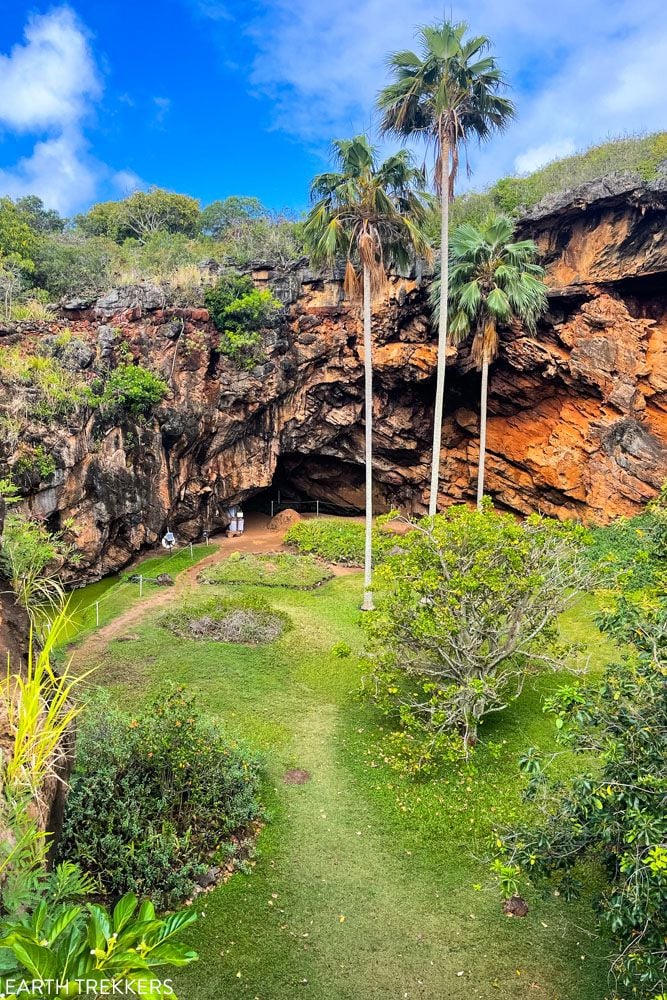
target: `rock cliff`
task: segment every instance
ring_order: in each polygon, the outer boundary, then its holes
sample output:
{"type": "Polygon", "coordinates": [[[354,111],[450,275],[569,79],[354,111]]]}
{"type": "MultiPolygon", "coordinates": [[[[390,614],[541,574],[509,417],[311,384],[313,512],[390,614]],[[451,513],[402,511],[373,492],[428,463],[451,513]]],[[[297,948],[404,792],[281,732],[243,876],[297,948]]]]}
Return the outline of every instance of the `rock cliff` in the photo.
{"type": "MultiPolygon", "coordinates": [[[[32,349],[60,328],[73,331],[76,356],[67,363],[84,369],[107,365],[126,352],[170,381],[170,394],[149,422],[103,426],[95,412],[81,408],[64,423],[30,427],[27,437],[55,458],[56,471],[27,489],[26,504],[54,528],[70,524],[83,558],[76,575],[92,579],[124,564],[143,546],[155,543],[168,522],[181,538],[194,538],[225,523],[227,506],[276,486],[343,507],[363,506],[363,361],[359,312],[343,299],[340,280],[312,274],[303,260],[281,272],[256,268],[255,282],[270,285],[285,306],[265,338],[265,362],[248,372],[240,372],[217,351],[218,338],[205,309],[167,307],[160,289],[145,286],[120,288],[94,303],[69,302],[56,324],[0,329],[0,343],[32,349]]],[[[647,185],[622,175],[539,206],[521,223],[522,233],[538,240],[548,269],[551,310],[534,337],[517,328],[502,331],[502,350],[490,378],[487,489],[499,506],[522,514],[536,510],[560,517],[599,521],[637,512],[667,478],[667,236],[665,232],[666,179],[647,185]]],[[[377,507],[424,511],[427,489],[436,350],[427,312],[427,279],[393,278],[387,295],[375,308],[375,487],[377,507]]],[[[442,504],[473,498],[478,444],[479,377],[465,347],[449,350],[446,415],[442,452],[442,504]]],[[[4,457],[11,464],[16,454],[7,446],[4,457]]]]}

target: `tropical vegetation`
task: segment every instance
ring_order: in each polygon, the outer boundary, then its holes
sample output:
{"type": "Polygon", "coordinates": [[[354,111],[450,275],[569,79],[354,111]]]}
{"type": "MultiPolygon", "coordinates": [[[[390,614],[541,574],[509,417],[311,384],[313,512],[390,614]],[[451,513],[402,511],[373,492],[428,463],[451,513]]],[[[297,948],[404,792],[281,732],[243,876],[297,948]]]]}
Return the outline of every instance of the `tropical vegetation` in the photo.
{"type": "Polygon", "coordinates": [[[468,36],[468,24],[444,22],[420,29],[421,56],[409,50],[396,52],[389,58],[394,81],[381,91],[377,103],[382,115],[381,132],[401,139],[422,138],[432,146],[435,160],[434,177],[440,200],[440,264],[443,293],[438,312],[438,357],[435,396],[431,478],[428,515],[434,515],[437,509],[444,406],[448,311],[449,205],[453,197],[461,149],[472,140],[485,141],[508,126],[515,114],[514,104],[502,93],[507,83],[493,56],[486,55],[491,43],[486,36],[468,36]]]}
{"type": "Polygon", "coordinates": [[[423,173],[414,166],[410,155],[405,151],[394,154],[381,163],[366,137],[360,135],[350,140],[336,140],[333,144],[335,160],[339,170],[318,175],[311,184],[311,198],[314,203],[305,225],[304,233],[312,264],[333,266],[339,257],[345,260],[344,290],[350,298],[361,298],[363,322],[364,378],[365,468],[365,537],[363,610],[373,609],[372,578],[373,488],[372,466],[373,454],[373,410],[372,313],[373,299],[385,288],[388,268],[405,269],[414,256],[429,256],[430,252],[423,230],[428,203],[423,190],[425,179],[423,173]]]}
{"type": "MultiPolygon", "coordinates": [[[[547,308],[547,290],[544,281],[545,270],[536,261],[539,249],[532,240],[515,241],[513,222],[504,215],[488,216],[481,224],[464,223],[453,231],[450,242],[449,293],[450,335],[454,343],[460,343],[474,332],[471,350],[472,361],[481,372],[480,439],[477,485],[477,506],[481,508],[484,489],[488,383],[489,366],[496,358],[500,343],[498,325],[520,324],[529,333],[535,333],[537,321],[547,308]]],[[[435,311],[440,312],[441,280],[433,283],[431,295],[435,311]]]]}

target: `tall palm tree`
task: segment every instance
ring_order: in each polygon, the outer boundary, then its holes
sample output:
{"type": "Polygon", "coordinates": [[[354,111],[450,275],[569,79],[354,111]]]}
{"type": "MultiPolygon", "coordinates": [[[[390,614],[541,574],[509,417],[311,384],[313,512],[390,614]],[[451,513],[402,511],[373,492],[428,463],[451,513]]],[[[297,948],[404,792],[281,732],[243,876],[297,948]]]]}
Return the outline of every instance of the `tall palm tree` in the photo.
{"type": "Polygon", "coordinates": [[[362,299],[364,343],[365,403],[365,496],[366,518],[363,610],[372,610],[372,438],[373,391],[372,386],[372,301],[384,288],[389,267],[407,267],[412,254],[431,255],[422,228],[427,216],[428,196],[423,191],[426,176],[413,165],[411,155],[403,149],[380,163],[375,150],[363,134],[349,140],[336,140],[333,144],[334,159],[339,170],[314,177],[311,187],[311,198],[314,203],[305,225],[306,241],[313,264],[334,264],[343,257],[346,263],[344,287],[347,296],[362,299]]]}
{"type": "MultiPolygon", "coordinates": [[[[517,321],[531,332],[535,330],[537,321],[547,308],[547,290],[543,279],[546,271],[536,262],[538,248],[532,240],[514,241],[515,224],[504,215],[491,215],[479,225],[464,223],[455,229],[450,239],[449,280],[449,308],[451,337],[457,342],[466,338],[472,330],[474,336],[471,355],[481,373],[480,428],[480,445],[477,486],[477,506],[481,507],[484,489],[488,383],[489,364],[496,358],[499,348],[498,325],[517,321]]],[[[441,308],[440,281],[433,284],[432,297],[435,308],[441,308]]]]}
{"type": "Polygon", "coordinates": [[[468,24],[444,22],[419,29],[421,56],[409,50],[393,53],[388,63],[395,79],[378,96],[378,107],[382,114],[381,131],[404,139],[423,138],[434,147],[435,159],[435,183],[441,206],[441,280],[445,290],[438,318],[438,357],[435,400],[429,514],[434,515],[437,509],[444,400],[447,340],[448,234],[449,203],[453,197],[461,147],[470,139],[487,140],[494,132],[504,130],[515,115],[514,104],[500,93],[506,84],[493,56],[486,55],[491,43],[486,36],[467,37],[468,24]]]}

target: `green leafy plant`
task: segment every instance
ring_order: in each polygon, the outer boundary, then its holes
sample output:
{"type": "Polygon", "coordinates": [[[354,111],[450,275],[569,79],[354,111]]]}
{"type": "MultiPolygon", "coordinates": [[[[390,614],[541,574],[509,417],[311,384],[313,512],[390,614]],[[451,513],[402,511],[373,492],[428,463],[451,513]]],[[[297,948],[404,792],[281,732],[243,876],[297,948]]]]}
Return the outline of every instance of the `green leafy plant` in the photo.
{"type": "Polygon", "coordinates": [[[150,900],[140,904],[135,895],[125,894],[111,912],[101,905],[49,907],[43,900],[26,923],[0,922],[0,953],[3,957],[3,980],[31,980],[38,985],[30,996],[69,997],[90,993],[111,995],[115,983],[122,993],[152,997],[175,996],[170,979],[165,986],[154,970],[167,966],[182,967],[196,960],[197,953],[173,940],[197,919],[194,910],[182,910],[163,918],[158,917],[150,900]]]}
{"type": "Polygon", "coordinates": [[[480,723],[489,713],[501,711],[519,696],[527,676],[540,670],[561,668],[575,651],[559,644],[556,617],[588,583],[589,571],[582,552],[583,531],[533,515],[521,524],[509,515],[496,513],[486,500],[481,512],[454,505],[444,514],[413,524],[400,541],[401,552],[385,559],[377,574],[383,593],[382,605],[365,619],[373,671],[366,683],[367,691],[393,725],[436,738],[457,734],[462,752],[467,753],[477,740],[480,723]]]}
{"type": "Polygon", "coordinates": [[[66,810],[60,857],[75,862],[96,879],[104,892],[114,895],[129,891],[152,898],[156,905],[172,905],[192,893],[196,879],[213,866],[227,864],[234,853],[230,838],[240,841],[260,815],[258,796],[258,761],[247,750],[224,736],[217,726],[203,718],[192,697],[178,686],[164,690],[142,713],[134,718],[116,709],[102,696],[92,702],[79,725],[75,765],[66,810]]]}
{"type": "Polygon", "coordinates": [[[103,386],[98,398],[101,410],[113,419],[124,413],[136,418],[148,417],[154,409],[164,398],[169,390],[168,383],[151,371],[138,364],[122,363],[113,369],[103,386]]]}
{"type": "Polygon", "coordinates": [[[665,943],[667,904],[667,817],[664,749],[667,742],[667,599],[648,614],[627,616],[623,610],[601,616],[602,627],[626,646],[635,646],[622,663],[611,664],[600,684],[560,691],[547,706],[555,717],[560,740],[584,757],[584,769],[566,784],[549,781],[549,759],[532,749],[519,762],[528,779],[526,795],[541,816],[538,821],[501,832],[497,840],[502,850],[501,863],[519,867],[533,882],[545,878],[566,899],[578,896],[581,886],[576,872],[583,859],[596,859],[603,867],[607,881],[597,903],[601,920],[616,945],[611,967],[614,997],[635,996],[652,1000],[666,991],[665,943]]]}
{"type": "Polygon", "coordinates": [[[252,594],[230,598],[218,596],[202,599],[188,599],[179,607],[171,610],[159,618],[160,624],[183,638],[246,644],[251,645],[272,641],[280,637],[292,625],[288,615],[272,607],[261,596],[252,594]]]}
{"type": "MultiPolygon", "coordinates": [[[[352,566],[364,566],[365,531],[363,523],[352,520],[320,518],[316,519],[305,519],[295,523],[288,529],[284,537],[285,544],[294,546],[300,553],[311,554],[330,563],[352,566]]],[[[390,535],[376,527],[373,533],[373,559],[375,563],[381,559],[384,553],[390,549],[393,543],[390,535]]]]}
{"type": "Polygon", "coordinates": [[[261,330],[268,325],[281,303],[267,290],[256,289],[250,276],[237,274],[223,275],[214,286],[206,290],[205,302],[215,326],[221,333],[219,351],[230,358],[239,369],[251,369],[260,359],[262,341],[261,330]]]}
{"type": "Polygon", "coordinates": [[[41,480],[49,478],[55,471],[57,467],[53,455],[47,452],[42,443],[35,446],[23,445],[20,449],[12,468],[13,474],[21,476],[30,476],[36,472],[41,480]]]}
{"type": "Polygon", "coordinates": [[[0,547],[0,567],[8,579],[18,602],[29,611],[33,624],[37,626],[44,623],[44,615],[52,612],[64,601],[64,589],[58,572],[65,560],[76,561],[77,556],[73,546],[66,542],[62,533],[50,533],[43,523],[17,510],[12,510],[6,515],[0,547]]]}

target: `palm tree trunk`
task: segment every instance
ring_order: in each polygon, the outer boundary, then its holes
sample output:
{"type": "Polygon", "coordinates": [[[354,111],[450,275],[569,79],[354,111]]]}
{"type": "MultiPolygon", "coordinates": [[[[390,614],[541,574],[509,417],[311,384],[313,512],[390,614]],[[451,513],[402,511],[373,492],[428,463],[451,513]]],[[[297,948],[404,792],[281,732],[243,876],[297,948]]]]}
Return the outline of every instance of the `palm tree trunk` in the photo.
{"type": "Polygon", "coordinates": [[[487,412],[488,380],[489,361],[488,356],[485,351],[482,364],[481,382],[480,421],[480,443],[477,488],[477,508],[481,510],[484,490],[485,456],[486,448],[487,412]]]}
{"type": "Polygon", "coordinates": [[[437,511],[445,386],[448,304],[448,235],[449,213],[449,175],[450,145],[445,137],[441,143],[441,176],[440,180],[441,194],[441,237],[440,246],[441,290],[438,323],[438,348],[433,438],[431,478],[429,502],[429,516],[434,515],[437,511]]]}
{"type": "Polygon", "coordinates": [[[373,396],[372,375],[373,371],[371,327],[372,322],[371,309],[371,277],[368,265],[364,264],[363,271],[363,321],[364,367],[365,419],[365,545],[364,568],[364,596],[361,610],[368,611],[374,609],[373,594],[371,589],[372,577],[373,484],[372,471],[372,440],[373,396]]]}

